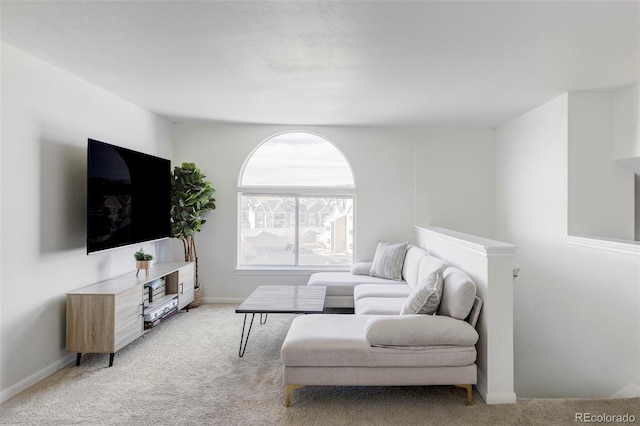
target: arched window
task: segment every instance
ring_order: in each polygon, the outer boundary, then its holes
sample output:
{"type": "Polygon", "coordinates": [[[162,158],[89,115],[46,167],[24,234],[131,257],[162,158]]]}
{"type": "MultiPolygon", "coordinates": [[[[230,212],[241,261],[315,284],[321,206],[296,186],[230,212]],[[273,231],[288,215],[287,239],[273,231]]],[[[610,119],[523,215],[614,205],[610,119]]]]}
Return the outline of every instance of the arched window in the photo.
{"type": "Polygon", "coordinates": [[[238,268],[319,268],[351,265],[353,259],[355,186],[352,171],[346,159],[336,146],[324,138],[307,132],[288,132],[273,136],[262,143],[247,158],[239,179],[239,239],[238,268]]]}

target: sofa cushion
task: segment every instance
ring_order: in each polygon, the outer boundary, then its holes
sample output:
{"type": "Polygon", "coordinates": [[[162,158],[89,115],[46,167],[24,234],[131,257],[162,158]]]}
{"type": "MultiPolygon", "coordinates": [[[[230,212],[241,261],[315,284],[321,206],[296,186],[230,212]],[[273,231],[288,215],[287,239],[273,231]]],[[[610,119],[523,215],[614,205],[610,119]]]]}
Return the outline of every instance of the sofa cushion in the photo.
{"type": "Polygon", "coordinates": [[[403,347],[372,347],[365,337],[365,326],[372,316],[335,314],[309,315],[297,317],[293,320],[281,349],[281,360],[286,367],[304,366],[331,367],[430,367],[463,366],[474,364],[476,357],[476,351],[474,345],[464,346],[403,347]]]}
{"type": "Polygon", "coordinates": [[[354,289],[354,301],[365,298],[371,297],[388,298],[386,297],[397,298],[403,298],[407,297],[411,294],[412,290],[408,285],[400,283],[396,284],[365,284],[357,285],[354,289]]]}
{"type": "Polygon", "coordinates": [[[474,346],[478,339],[478,334],[474,328],[466,322],[444,316],[430,315],[408,315],[406,316],[398,316],[376,317],[369,320],[366,325],[366,339],[372,346],[437,346],[443,345],[460,346],[474,346]]]}
{"type": "Polygon", "coordinates": [[[326,296],[353,296],[353,290],[355,286],[362,284],[374,284],[407,285],[402,280],[401,282],[376,277],[372,277],[368,275],[354,275],[347,271],[342,272],[318,272],[310,275],[307,285],[327,286],[326,296]]]}
{"type": "Polygon", "coordinates": [[[421,261],[428,253],[423,249],[419,247],[410,245],[407,250],[402,270],[402,274],[403,278],[411,288],[415,287],[418,281],[419,270],[421,261]]]}
{"type": "Polygon", "coordinates": [[[464,320],[469,314],[474,303],[476,294],[476,285],[466,273],[459,269],[454,267],[448,267],[444,273],[444,283],[442,297],[438,310],[438,314],[449,316],[453,318],[464,320]]]}
{"type": "Polygon", "coordinates": [[[357,262],[351,266],[350,271],[353,275],[369,275],[371,268],[372,262],[357,262]]]}
{"type": "Polygon", "coordinates": [[[449,265],[437,257],[430,255],[426,255],[428,256],[423,256],[420,260],[418,277],[416,283],[421,282],[434,272],[449,265]]]}
{"type": "Polygon", "coordinates": [[[376,277],[384,278],[398,281],[402,281],[402,270],[406,252],[408,246],[408,242],[399,243],[379,242],[376,249],[369,275],[376,277]]]}
{"type": "Polygon", "coordinates": [[[427,276],[422,278],[407,298],[400,312],[401,315],[425,314],[428,315],[435,313],[438,309],[441,299],[443,288],[443,274],[446,267],[444,265],[427,276]]]}
{"type": "Polygon", "coordinates": [[[407,297],[368,297],[354,301],[354,313],[358,315],[399,315],[401,309],[407,297]]]}

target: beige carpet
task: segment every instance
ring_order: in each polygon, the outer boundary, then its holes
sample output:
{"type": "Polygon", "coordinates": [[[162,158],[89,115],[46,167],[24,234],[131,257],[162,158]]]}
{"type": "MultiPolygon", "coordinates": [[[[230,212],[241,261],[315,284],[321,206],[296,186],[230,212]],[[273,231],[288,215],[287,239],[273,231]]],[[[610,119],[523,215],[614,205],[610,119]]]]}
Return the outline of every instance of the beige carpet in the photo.
{"type": "Polygon", "coordinates": [[[414,387],[307,387],[293,392],[291,408],[285,408],[279,350],[293,315],[271,315],[264,326],[255,322],[245,356],[238,358],[238,348],[243,315],[234,313],[235,305],[204,305],[187,313],[182,313],[148,333],[116,354],[114,366],[107,369],[108,355],[85,355],[81,366],[77,367],[72,363],[23,393],[0,405],[0,424],[59,425],[178,425],[521,425],[575,425],[575,413],[622,415],[628,413],[636,416],[636,424],[640,424],[640,399],[612,400],[519,400],[517,404],[487,406],[476,393],[474,407],[465,406],[465,390],[448,386],[414,387]]]}

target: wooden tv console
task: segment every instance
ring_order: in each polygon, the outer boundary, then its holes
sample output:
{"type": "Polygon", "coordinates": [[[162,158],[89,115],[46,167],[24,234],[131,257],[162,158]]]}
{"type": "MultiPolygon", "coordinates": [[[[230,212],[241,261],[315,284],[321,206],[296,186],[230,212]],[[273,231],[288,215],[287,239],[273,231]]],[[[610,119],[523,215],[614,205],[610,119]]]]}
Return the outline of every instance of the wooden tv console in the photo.
{"type": "Polygon", "coordinates": [[[114,353],[145,333],[144,314],[156,305],[169,299],[178,297],[178,311],[188,306],[194,299],[195,266],[193,262],[167,262],[155,264],[149,271],[148,275],[142,274],[138,278],[135,271],[115,278],[92,284],[71,292],[67,293],[66,318],[66,351],[77,353],[76,365],[80,365],[82,353],[110,353],[109,366],[113,366],[114,353]],[[164,278],[164,294],[157,295],[150,304],[148,300],[150,288],[145,290],[145,284],[164,278]]]}

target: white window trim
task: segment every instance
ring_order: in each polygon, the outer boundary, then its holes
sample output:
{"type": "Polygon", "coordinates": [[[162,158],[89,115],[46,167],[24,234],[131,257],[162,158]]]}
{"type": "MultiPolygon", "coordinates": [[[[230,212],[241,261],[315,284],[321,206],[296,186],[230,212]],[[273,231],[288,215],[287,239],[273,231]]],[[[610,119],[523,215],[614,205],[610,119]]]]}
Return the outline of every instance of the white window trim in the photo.
{"type": "Polygon", "coordinates": [[[313,197],[327,195],[325,196],[337,197],[341,196],[348,197],[355,196],[355,187],[351,186],[347,187],[288,187],[247,186],[238,186],[238,192],[250,195],[262,195],[285,196],[298,196],[302,197],[307,196],[313,197]]]}
{"type": "MultiPolygon", "coordinates": [[[[340,148],[328,139],[320,134],[311,131],[291,129],[291,130],[282,131],[272,135],[260,142],[245,159],[240,171],[238,178],[238,188],[255,188],[257,187],[274,189],[278,187],[274,186],[262,186],[264,185],[257,186],[253,185],[251,186],[243,185],[242,181],[246,168],[254,154],[267,142],[281,135],[291,133],[307,133],[322,139],[334,146],[342,155],[350,171],[353,182],[353,184],[340,188],[350,188],[355,190],[355,176],[350,161],[340,148]]],[[[308,189],[316,187],[305,187],[308,189]]],[[[289,189],[289,186],[285,187],[289,189]]]]}
{"type": "MultiPolygon", "coordinates": [[[[242,195],[255,195],[291,197],[331,197],[335,198],[344,197],[353,198],[353,215],[354,219],[352,241],[352,260],[357,259],[356,246],[356,238],[357,234],[355,221],[357,208],[355,178],[350,161],[341,149],[323,135],[307,130],[290,129],[273,134],[259,143],[245,159],[238,177],[237,220],[237,241],[236,266],[235,270],[237,274],[307,274],[320,271],[342,271],[350,269],[350,265],[316,265],[312,266],[306,265],[301,266],[254,266],[240,265],[241,253],[241,222],[240,217],[242,195]],[[247,165],[254,154],[263,144],[282,134],[298,132],[311,134],[325,140],[336,148],[342,155],[351,173],[353,184],[340,186],[315,187],[303,186],[287,186],[243,185],[242,181],[247,165]]],[[[296,224],[299,222],[299,209],[296,204],[296,224]]],[[[297,224],[295,232],[297,240],[299,230],[297,224]]],[[[296,265],[298,261],[298,252],[296,251],[296,265]]]]}
{"type": "Polygon", "coordinates": [[[297,267],[293,266],[275,266],[271,267],[267,266],[237,266],[235,269],[235,273],[239,275],[306,275],[317,272],[341,272],[350,270],[350,265],[339,266],[331,265],[318,265],[313,267],[305,266],[301,266],[297,267]]]}

